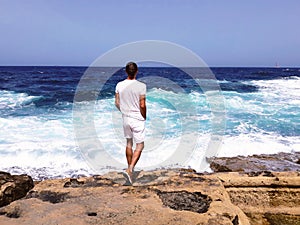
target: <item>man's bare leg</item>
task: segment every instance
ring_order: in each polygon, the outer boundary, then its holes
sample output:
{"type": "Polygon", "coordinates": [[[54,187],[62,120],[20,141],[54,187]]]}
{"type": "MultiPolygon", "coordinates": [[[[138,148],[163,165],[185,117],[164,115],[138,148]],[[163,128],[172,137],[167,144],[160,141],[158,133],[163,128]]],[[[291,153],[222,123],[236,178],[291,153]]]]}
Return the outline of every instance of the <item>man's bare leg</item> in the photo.
{"type": "Polygon", "coordinates": [[[133,152],[132,148],[133,146],[133,142],[132,138],[128,138],[127,140],[126,149],[126,156],[128,165],[128,169],[132,161],[133,152]]]}
{"type": "Polygon", "coordinates": [[[141,155],[142,151],[144,147],[144,142],[140,143],[138,143],[136,144],[136,148],[132,156],[132,158],[131,163],[130,163],[128,168],[127,171],[130,175],[131,177],[132,175],[133,170],[139,159],[141,155]]]}

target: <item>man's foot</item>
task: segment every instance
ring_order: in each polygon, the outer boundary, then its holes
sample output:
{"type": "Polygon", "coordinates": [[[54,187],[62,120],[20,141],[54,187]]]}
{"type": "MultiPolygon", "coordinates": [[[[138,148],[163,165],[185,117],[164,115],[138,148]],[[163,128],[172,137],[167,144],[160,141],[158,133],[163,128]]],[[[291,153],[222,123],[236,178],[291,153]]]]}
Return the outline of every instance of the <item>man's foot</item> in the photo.
{"type": "Polygon", "coordinates": [[[133,173],[128,169],[126,169],[124,173],[125,176],[131,185],[133,182],[133,173]]]}

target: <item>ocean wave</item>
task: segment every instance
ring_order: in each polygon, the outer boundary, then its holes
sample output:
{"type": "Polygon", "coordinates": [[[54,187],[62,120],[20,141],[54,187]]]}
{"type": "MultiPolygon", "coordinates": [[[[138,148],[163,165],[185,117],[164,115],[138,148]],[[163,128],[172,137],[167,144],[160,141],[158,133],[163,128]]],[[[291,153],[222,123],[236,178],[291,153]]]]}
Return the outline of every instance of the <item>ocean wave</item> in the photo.
{"type": "Polygon", "coordinates": [[[21,108],[25,106],[33,105],[39,100],[43,98],[42,96],[31,96],[25,93],[17,93],[13,91],[9,91],[3,90],[1,91],[0,92],[0,109],[4,109],[21,108]]]}
{"type": "Polygon", "coordinates": [[[296,76],[290,76],[284,79],[300,80],[300,77],[295,75],[296,76]]]}
{"type": "Polygon", "coordinates": [[[251,81],[251,83],[258,87],[260,92],[266,94],[270,94],[277,95],[279,99],[285,99],[286,103],[291,99],[300,97],[300,79],[295,79],[295,77],[287,79],[285,78],[270,80],[265,80],[251,81]]]}

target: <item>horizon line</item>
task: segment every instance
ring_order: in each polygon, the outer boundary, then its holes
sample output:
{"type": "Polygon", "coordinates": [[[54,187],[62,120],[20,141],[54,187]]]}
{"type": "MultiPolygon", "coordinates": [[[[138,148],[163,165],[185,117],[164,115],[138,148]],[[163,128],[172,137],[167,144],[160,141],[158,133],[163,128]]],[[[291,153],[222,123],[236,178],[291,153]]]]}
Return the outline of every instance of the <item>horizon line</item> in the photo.
{"type": "MultiPolygon", "coordinates": [[[[206,66],[209,68],[274,68],[278,69],[293,68],[300,68],[300,66],[283,66],[285,65],[277,66],[246,66],[240,65],[236,66],[232,65],[214,65],[212,66],[206,66]]],[[[94,66],[82,65],[19,65],[1,65],[0,63],[0,67],[88,67],[92,67],[94,66]]],[[[173,67],[175,66],[156,65],[143,65],[138,67],[145,68],[161,68],[168,68],[173,67]]],[[[114,66],[104,66],[107,67],[114,67],[114,66]]],[[[115,67],[119,67],[120,66],[116,66],[115,67]]],[[[122,66],[125,67],[125,66],[126,65],[122,66]]],[[[189,67],[188,67],[186,68],[191,68],[189,67]]],[[[102,67],[104,67],[103,65],[102,67]]],[[[122,68],[121,66],[120,68],[122,68]]],[[[197,68],[196,66],[195,68],[197,68]]],[[[205,66],[204,68],[206,68],[205,66]]]]}

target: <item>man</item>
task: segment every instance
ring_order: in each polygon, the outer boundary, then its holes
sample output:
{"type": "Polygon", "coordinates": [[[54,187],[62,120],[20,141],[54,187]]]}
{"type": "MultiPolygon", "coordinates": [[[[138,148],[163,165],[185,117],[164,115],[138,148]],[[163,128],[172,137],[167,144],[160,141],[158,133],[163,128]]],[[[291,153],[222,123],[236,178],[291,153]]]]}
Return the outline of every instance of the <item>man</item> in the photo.
{"type": "Polygon", "coordinates": [[[115,96],[115,104],[117,108],[121,111],[123,120],[123,125],[124,135],[127,141],[126,148],[126,155],[128,166],[125,172],[125,174],[132,185],[132,177],[134,168],[140,157],[142,151],[144,147],[145,130],[146,110],[146,85],[143,83],[136,80],[136,76],[138,72],[137,64],[133,62],[129,62],[126,66],[127,79],[120,82],[116,85],[115,96]],[[134,153],[132,148],[133,146],[133,140],[136,144],[136,148],[134,153]]]}

